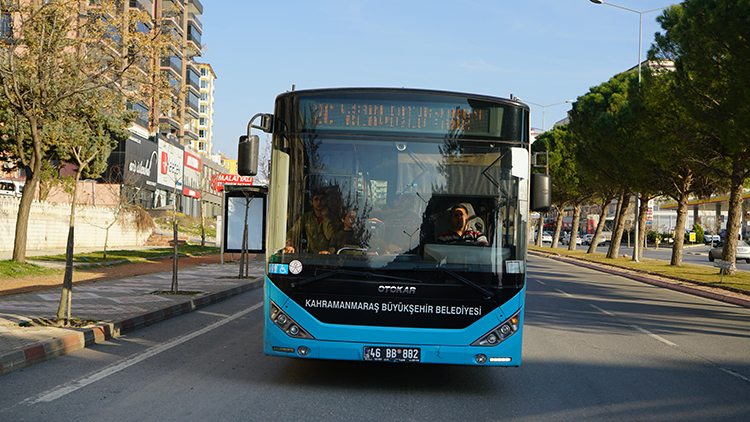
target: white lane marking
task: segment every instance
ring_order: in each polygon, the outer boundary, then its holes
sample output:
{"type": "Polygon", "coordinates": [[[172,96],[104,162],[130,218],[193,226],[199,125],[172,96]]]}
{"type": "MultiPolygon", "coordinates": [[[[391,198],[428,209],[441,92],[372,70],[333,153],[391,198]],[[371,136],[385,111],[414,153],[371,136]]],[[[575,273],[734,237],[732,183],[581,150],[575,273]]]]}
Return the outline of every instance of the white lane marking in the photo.
{"type": "Polygon", "coordinates": [[[599,307],[592,304],[590,304],[590,306],[602,313],[609,316],[613,318],[616,318],[614,314],[599,307]]]}
{"type": "Polygon", "coordinates": [[[540,284],[545,285],[546,285],[546,283],[540,280],[536,279],[534,280],[540,284]]]}
{"type": "Polygon", "coordinates": [[[206,311],[196,311],[195,313],[206,315],[219,317],[224,318],[229,317],[229,315],[217,313],[206,311]]]}
{"type": "MultiPolygon", "coordinates": [[[[661,342],[670,346],[677,346],[676,344],[643,328],[632,324],[628,324],[633,328],[640,332],[649,336],[661,342]]],[[[595,305],[590,304],[591,307],[604,314],[609,316],[621,322],[615,315],[595,305]]]]}
{"type": "Polygon", "coordinates": [[[738,378],[746,382],[750,382],[750,378],[747,377],[741,374],[729,369],[721,367],[719,367],[720,370],[728,374],[738,378]]]}
{"type": "Polygon", "coordinates": [[[170,349],[237,319],[263,306],[261,302],[226,318],[187,335],[172,340],[163,344],[149,348],[143,352],[114,365],[108,367],[87,377],[80,379],[58,387],[42,394],[35,398],[24,399],[24,403],[35,404],[42,402],[50,402],[69,394],[116,373],[147,359],[170,349]]]}
{"type": "Polygon", "coordinates": [[[568,297],[573,297],[573,296],[562,290],[556,288],[553,290],[555,290],[560,293],[568,297]]]}

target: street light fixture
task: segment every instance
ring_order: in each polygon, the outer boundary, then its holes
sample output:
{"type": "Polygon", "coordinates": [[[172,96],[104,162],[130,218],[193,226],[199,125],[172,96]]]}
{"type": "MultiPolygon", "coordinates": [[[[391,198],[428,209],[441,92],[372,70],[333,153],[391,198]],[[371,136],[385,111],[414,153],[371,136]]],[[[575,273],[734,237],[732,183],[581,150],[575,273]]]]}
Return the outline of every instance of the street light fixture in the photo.
{"type": "Polygon", "coordinates": [[[546,113],[546,108],[552,106],[568,103],[571,103],[575,101],[573,100],[568,100],[561,102],[547,105],[543,105],[528,101],[521,99],[523,98],[515,97],[515,101],[516,100],[528,103],[537,106],[542,107],[543,113],[543,132],[546,131],[545,123],[546,113]]]}
{"type": "MultiPolygon", "coordinates": [[[[642,39],[642,24],[643,14],[668,8],[668,6],[643,11],[639,11],[599,0],[589,0],[595,4],[604,4],[639,14],[639,41],[637,65],[638,69],[638,81],[639,87],[641,82],[641,71],[642,39]]],[[[637,192],[636,195],[635,220],[635,228],[633,257],[633,261],[638,262],[639,251],[640,247],[639,242],[639,197],[637,192]]]]}
{"type": "Polygon", "coordinates": [[[639,11],[599,0],[589,0],[595,4],[604,4],[639,14],[639,40],[638,59],[637,63],[638,69],[638,81],[640,85],[641,79],[641,66],[642,44],[642,22],[643,14],[668,8],[669,6],[662,7],[648,10],[644,11],[639,11]]]}

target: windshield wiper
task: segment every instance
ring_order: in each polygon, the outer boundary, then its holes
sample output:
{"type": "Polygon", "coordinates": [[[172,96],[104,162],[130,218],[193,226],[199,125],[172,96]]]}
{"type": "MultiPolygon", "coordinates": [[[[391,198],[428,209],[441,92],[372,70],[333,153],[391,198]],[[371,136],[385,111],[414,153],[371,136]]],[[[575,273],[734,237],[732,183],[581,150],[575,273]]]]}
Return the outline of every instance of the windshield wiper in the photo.
{"type": "Polygon", "coordinates": [[[375,273],[368,271],[363,272],[343,269],[336,269],[309,278],[298,282],[292,283],[290,287],[295,288],[300,287],[310,283],[324,279],[337,274],[360,276],[365,278],[378,277],[390,280],[401,281],[415,283],[421,283],[421,280],[412,279],[375,273]]]}
{"type": "Polygon", "coordinates": [[[474,289],[483,295],[485,299],[490,299],[494,297],[495,293],[491,291],[487,290],[450,269],[445,267],[431,267],[427,268],[423,267],[417,267],[412,269],[415,271],[429,271],[438,270],[444,272],[459,281],[474,289]]]}

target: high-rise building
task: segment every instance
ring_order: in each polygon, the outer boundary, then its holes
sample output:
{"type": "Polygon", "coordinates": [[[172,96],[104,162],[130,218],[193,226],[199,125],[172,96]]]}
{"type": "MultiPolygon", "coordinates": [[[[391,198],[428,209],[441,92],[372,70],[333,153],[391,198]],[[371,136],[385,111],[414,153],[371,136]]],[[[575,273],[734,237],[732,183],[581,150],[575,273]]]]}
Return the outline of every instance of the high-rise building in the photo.
{"type": "MultiPolygon", "coordinates": [[[[217,187],[211,180],[215,173],[224,171],[220,165],[213,166],[211,161],[219,162],[212,153],[213,84],[216,76],[210,65],[195,63],[202,53],[202,21],[203,7],[200,0],[115,0],[111,2],[93,1],[74,2],[75,8],[62,10],[82,22],[106,22],[112,25],[111,37],[104,37],[110,62],[129,66],[127,75],[116,80],[121,91],[138,95],[128,99],[127,108],[138,113],[131,125],[129,138],[121,141],[108,157],[108,169],[97,182],[118,187],[121,196],[146,208],[171,207],[191,215],[199,215],[201,208],[207,205],[216,212],[221,203],[217,187]],[[145,58],[137,54],[147,52],[145,58]],[[125,58],[136,58],[131,62],[125,58]]],[[[33,8],[3,8],[0,12],[0,44],[14,42],[14,21],[20,21],[21,15],[45,6],[43,0],[20,0],[19,5],[33,8]]],[[[15,174],[4,177],[8,179],[25,179],[25,175],[15,174]]],[[[78,36],[76,31],[67,31],[72,36],[78,36]]]]}
{"type": "MultiPolygon", "coordinates": [[[[201,36],[203,7],[199,0],[154,0],[152,7],[155,24],[154,29],[173,34],[175,41],[168,49],[168,54],[161,57],[159,69],[167,75],[172,89],[167,92],[156,92],[152,100],[152,115],[158,123],[158,131],[152,127],[151,133],[157,132],[170,141],[176,141],[183,146],[198,140],[197,122],[199,117],[200,73],[194,59],[202,54],[201,36]]],[[[138,3],[148,10],[152,0],[136,0],[129,3],[138,3]]]]}
{"type": "Polygon", "coordinates": [[[216,75],[210,64],[204,63],[196,63],[200,73],[200,88],[198,129],[198,140],[193,142],[193,148],[200,153],[210,157],[213,149],[213,120],[214,98],[214,82],[216,79],[216,75]]]}

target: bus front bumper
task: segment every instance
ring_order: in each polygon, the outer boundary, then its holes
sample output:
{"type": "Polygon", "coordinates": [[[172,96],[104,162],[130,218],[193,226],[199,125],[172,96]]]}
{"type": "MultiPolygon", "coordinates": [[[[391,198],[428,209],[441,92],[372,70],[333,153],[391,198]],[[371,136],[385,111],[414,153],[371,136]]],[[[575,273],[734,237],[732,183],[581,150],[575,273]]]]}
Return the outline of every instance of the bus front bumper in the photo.
{"type": "Polygon", "coordinates": [[[405,362],[420,363],[518,367],[521,362],[520,344],[522,336],[520,331],[503,342],[494,347],[405,344],[386,344],[298,339],[291,339],[274,326],[267,327],[264,342],[264,351],[265,355],[303,358],[383,362],[405,362]],[[404,356],[396,355],[397,351],[404,351],[404,356]],[[416,348],[419,358],[414,356],[416,348]]]}

